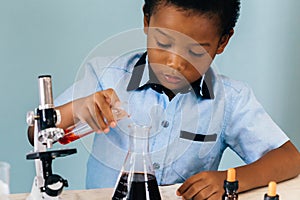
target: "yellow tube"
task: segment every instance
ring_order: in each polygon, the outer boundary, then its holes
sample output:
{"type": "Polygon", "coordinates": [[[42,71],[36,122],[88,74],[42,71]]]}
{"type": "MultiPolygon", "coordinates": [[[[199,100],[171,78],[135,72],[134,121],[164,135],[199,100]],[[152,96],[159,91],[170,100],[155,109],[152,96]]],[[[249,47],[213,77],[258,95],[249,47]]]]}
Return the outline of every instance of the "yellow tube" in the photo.
{"type": "Polygon", "coordinates": [[[276,195],[276,182],[272,181],[270,183],[269,181],[268,190],[268,194],[266,194],[270,197],[275,197],[276,195]]]}
{"type": "Polygon", "coordinates": [[[232,182],[236,181],[236,170],[233,168],[229,168],[227,171],[227,180],[228,182],[232,182]]]}

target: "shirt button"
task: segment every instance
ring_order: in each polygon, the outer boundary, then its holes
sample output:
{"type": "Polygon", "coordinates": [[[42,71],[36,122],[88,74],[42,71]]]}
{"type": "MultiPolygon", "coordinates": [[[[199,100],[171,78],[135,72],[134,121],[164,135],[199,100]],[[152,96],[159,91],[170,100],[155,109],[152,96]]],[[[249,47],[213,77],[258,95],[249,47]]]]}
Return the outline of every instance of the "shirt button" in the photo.
{"type": "Polygon", "coordinates": [[[156,162],[153,163],[153,167],[156,171],[157,170],[160,168],[160,164],[156,162]]]}
{"type": "Polygon", "coordinates": [[[164,119],[161,123],[161,126],[165,128],[167,128],[169,126],[169,122],[165,120],[164,119]]]}

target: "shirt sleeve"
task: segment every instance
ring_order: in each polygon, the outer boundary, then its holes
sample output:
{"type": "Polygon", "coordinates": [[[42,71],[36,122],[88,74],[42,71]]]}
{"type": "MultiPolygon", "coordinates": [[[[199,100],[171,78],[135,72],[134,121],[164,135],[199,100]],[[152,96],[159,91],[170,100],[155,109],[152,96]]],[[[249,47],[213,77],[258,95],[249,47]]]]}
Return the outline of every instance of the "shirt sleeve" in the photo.
{"type": "Polygon", "coordinates": [[[271,150],[279,147],[289,140],[287,136],[276,124],[267,113],[262,106],[256,99],[252,90],[246,86],[241,89],[233,99],[231,106],[231,112],[228,117],[227,125],[225,129],[224,139],[228,146],[240,156],[246,163],[250,163],[255,161],[261,157],[266,153],[271,150]]]}
{"type": "Polygon", "coordinates": [[[96,92],[102,90],[102,88],[99,79],[105,68],[110,62],[113,59],[108,57],[104,58],[103,58],[98,57],[93,59],[86,63],[82,69],[79,69],[78,73],[72,86],[71,86],[67,89],[55,99],[55,106],[59,106],[69,102],[73,100],[87,96],[96,92]]]}

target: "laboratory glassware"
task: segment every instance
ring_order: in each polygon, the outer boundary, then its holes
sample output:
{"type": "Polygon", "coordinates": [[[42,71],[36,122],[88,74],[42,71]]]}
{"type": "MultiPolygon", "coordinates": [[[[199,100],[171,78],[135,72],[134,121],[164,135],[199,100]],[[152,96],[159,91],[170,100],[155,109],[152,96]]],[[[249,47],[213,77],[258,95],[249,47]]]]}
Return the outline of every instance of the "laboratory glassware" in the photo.
{"type": "Polygon", "coordinates": [[[117,184],[116,184],[112,200],[161,200],[161,198],[155,174],[153,166],[151,160],[149,152],[149,139],[150,127],[134,124],[129,124],[129,149],[121,170],[117,184]]]}
{"type": "MultiPolygon", "coordinates": [[[[62,138],[59,139],[59,143],[64,144],[62,145],[68,144],[74,141],[92,133],[95,132],[89,125],[80,121],[74,125],[64,130],[65,134],[62,138]]],[[[123,106],[128,104],[125,102],[122,103],[119,103],[117,106],[113,106],[111,109],[115,120],[118,121],[124,118],[129,117],[129,115],[123,106]]]]}

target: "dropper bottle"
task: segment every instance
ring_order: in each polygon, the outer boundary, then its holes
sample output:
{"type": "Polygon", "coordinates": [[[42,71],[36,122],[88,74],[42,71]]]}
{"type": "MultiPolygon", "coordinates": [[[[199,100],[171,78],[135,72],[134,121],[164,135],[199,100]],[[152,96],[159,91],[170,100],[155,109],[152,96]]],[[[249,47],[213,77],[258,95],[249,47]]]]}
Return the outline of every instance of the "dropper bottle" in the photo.
{"type": "Polygon", "coordinates": [[[228,179],[224,180],[224,193],[222,197],[222,200],[238,200],[238,191],[237,193],[238,187],[238,181],[236,179],[236,170],[233,168],[229,168],[227,171],[227,178],[228,179]]]}
{"type": "Polygon", "coordinates": [[[279,196],[280,195],[276,194],[276,182],[272,181],[270,183],[269,181],[268,188],[268,194],[267,192],[264,196],[264,200],[279,200],[279,196]]]}

